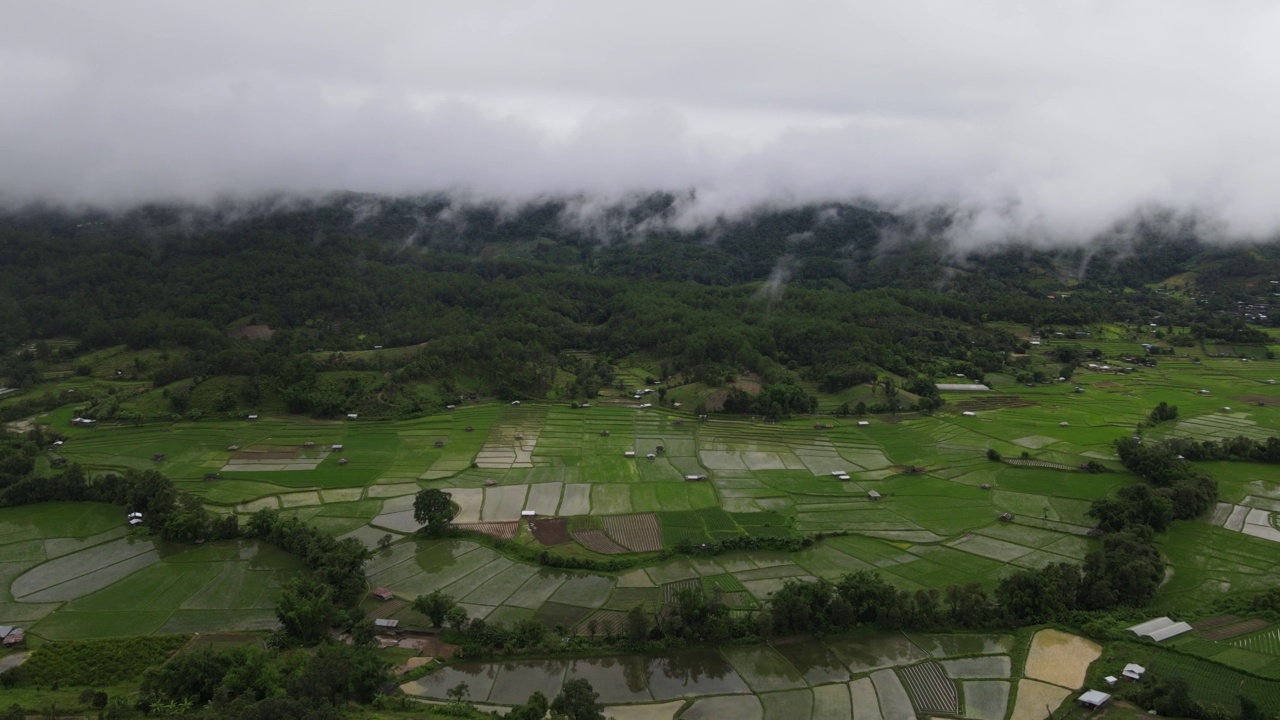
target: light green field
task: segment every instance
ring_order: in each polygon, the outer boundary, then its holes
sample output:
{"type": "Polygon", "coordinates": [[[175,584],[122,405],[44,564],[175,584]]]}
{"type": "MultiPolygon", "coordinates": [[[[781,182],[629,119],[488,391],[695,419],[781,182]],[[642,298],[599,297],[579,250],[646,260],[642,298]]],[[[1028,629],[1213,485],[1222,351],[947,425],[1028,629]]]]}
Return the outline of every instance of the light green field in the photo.
{"type": "Polygon", "coordinates": [[[126,525],[123,511],[114,506],[84,503],[54,503],[0,509],[0,603],[0,625],[22,625],[39,637],[52,640],[144,634],[273,629],[276,624],[274,607],[282,580],[300,567],[294,558],[274,548],[253,543],[212,543],[197,547],[168,545],[126,525]]]}
{"type": "MultiPolygon", "coordinates": [[[[811,418],[771,424],[720,415],[701,423],[685,412],[602,402],[586,410],[541,404],[469,406],[410,421],[315,421],[285,417],[134,427],[69,428],[59,411],[48,418],[71,436],[60,454],[95,471],[156,467],[209,502],[245,513],[271,506],[372,545],[391,531],[396,562],[385,566],[382,554],[369,565],[372,581],[407,597],[442,587],[480,614],[508,617],[543,611],[583,629],[594,613],[624,609],[630,595],[612,596],[617,578],[600,573],[547,573],[470,542],[452,543],[449,550],[405,536],[414,530],[411,495],[431,486],[453,493],[458,522],[517,521],[523,511],[570,518],[655,512],[666,548],[685,540],[698,544],[730,537],[848,531],[795,555],[733,553],[713,558],[657,560],[632,574],[659,588],[699,577],[724,576],[757,605],[791,578],[835,577],[858,569],[877,569],[906,590],[976,580],[990,587],[1012,569],[1081,560],[1097,543],[1089,537],[1088,502],[1137,481],[1115,461],[1111,442],[1133,430],[1161,400],[1180,407],[1179,420],[1146,430],[1147,437],[1186,436],[1199,439],[1280,434],[1280,403],[1258,406],[1258,399],[1280,399],[1279,363],[1182,355],[1126,375],[1079,369],[1070,382],[1026,387],[995,375],[991,394],[952,393],[936,415],[871,416],[863,427],[853,418],[821,418],[831,428],[815,429],[811,418]],[[299,450],[306,441],[323,450],[339,443],[309,471],[286,459],[243,470],[224,470],[236,452],[227,448],[299,450]],[[1052,465],[1047,468],[990,462],[987,449],[1052,465]],[[1092,475],[1068,470],[1092,459],[1114,470],[1092,475]]],[[[1262,588],[1277,570],[1276,545],[1265,528],[1280,510],[1280,482],[1268,466],[1224,462],[1204,468],[1220,480],[1223,510],[1203,523],[1182,523],[1160,540],[1174,570],[1159,600],[1164,609],[1195,604],[1227,592],[1262,588]]],[[[63,538],[14,536],[0,569],[13,617],[38,615],[87,587],[121,582],[117,574],[149,572],[160,556],[108,534],[92,546],[115,562],[67,585],[52,582],[94,556],[57,560],[63,538]],[[36,563],[55,563],[20,579],[36,563]]],[[[1080,342],[1112,355],[1141,354],[1139,340],[1110,339],[1080,342]]],[[[551,550],[559,554],[604,559],[572,541],[551,550]]],[[[514,541],[539,552],[543,548],[522,523],[514,541]]]]}

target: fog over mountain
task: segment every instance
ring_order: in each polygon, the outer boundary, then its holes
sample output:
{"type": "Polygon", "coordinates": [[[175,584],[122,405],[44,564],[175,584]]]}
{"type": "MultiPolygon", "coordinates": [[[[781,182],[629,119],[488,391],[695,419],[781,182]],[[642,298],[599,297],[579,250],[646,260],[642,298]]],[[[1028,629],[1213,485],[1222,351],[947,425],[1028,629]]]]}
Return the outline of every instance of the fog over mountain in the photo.
{"type": "Polygon", "coordinates": [[[695,193],[683,219],[693,223],[757,205],[860,198],[898,209],[949,205],[967,217],[966,239],[1084,240],[1145,209],[1160,207],[1201,218],[1222,238],[1271,238],[1280,224],[1274,188],[1280,185],[1280,70],[1280,8],[1273,3],[1133,2],[698,2],[272,3],[62,2],[6,3],[0,17],[0,197],[10,205],[35,200],[113,205],[268,193],[453,191],[517,201],[557,193],[613,198],[657,189],[695,193]]]}

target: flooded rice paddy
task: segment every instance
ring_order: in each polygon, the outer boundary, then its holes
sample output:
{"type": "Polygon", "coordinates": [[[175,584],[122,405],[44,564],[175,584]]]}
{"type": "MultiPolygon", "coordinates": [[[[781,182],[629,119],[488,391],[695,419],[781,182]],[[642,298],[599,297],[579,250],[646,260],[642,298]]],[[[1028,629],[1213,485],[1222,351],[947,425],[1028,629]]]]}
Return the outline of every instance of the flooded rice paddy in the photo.
{"type": "MultiPolygon", "coordinates": [[[[536,690],[553,697],[565,681],[581,677],[589,680],[613,716],[632,718],[671,718],[686,700],[693,700],[678,717],[688,720],[719,718],[768,720],[772,718],[823,720],[848,717],[898,719],[920,716],[938,698],[963,699],[958,714],[984,720],[998,720],[1006,715],[1010,693],[1012,636],[979,634],[910,636],[894,634],[832,638],[714,649],[683,649],[649,656],[629,655],[573,660],[535,660],[454,664],[401,686],[406,693],[425,699],[444,699],[448,690],[465,681],[475,702],[509,706],[523,702],[536,690]]],[[[1046,702],[1057,705],[1068,691],[1045,682],[1029,681],[1027,702],[1036,701],[1042,716],[1046,702]]]]}

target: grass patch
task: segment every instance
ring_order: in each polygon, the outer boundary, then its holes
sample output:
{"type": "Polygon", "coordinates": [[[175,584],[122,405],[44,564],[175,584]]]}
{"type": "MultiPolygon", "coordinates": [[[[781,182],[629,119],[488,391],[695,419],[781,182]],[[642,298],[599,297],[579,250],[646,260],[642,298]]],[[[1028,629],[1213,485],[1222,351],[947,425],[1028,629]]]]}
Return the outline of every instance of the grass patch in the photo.
{"type": "Polygon", "coordinates": [[[164,635],[131,637],[117,640],[77,641],[39,645],[21,668],[25,684],[45,686],[61,685],[96,686],[139,678],[146,669],[161,664],[171,655],[183,646],[187,639],[185,635],[164,635]]]}

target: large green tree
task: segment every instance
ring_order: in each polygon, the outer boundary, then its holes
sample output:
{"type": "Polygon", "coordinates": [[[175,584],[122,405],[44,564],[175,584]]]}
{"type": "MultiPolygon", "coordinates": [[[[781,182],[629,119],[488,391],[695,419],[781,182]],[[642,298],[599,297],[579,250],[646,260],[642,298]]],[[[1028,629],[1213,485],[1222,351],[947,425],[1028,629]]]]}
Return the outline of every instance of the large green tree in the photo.
{"type": "Polygon", "coordinates": [[[424,525],[422,532],[428,535],[438,536],[447,532],[455,512],[450,493],[434,488],[421,490],[414,499],[414,517],[417,522],[424,525]]]}

